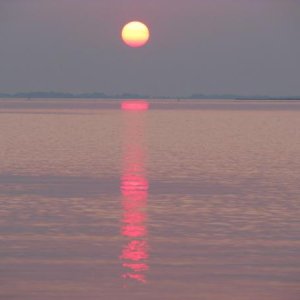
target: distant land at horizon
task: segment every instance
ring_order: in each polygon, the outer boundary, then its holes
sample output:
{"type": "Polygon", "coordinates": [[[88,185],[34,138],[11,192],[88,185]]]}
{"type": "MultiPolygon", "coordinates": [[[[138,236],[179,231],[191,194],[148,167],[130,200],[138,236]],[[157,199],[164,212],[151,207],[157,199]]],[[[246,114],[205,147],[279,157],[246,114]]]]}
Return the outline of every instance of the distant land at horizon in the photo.
{"type": "Polygon", "coordinates": [[[189,96],[154,96],[144,95],[133,93],[126,93],[114,95],[109,95],[101,92],[81,93],[59,92],[52,92],[54,91],[46,92],[39,91],[35,92],[30,92],[8,93],[0,93],[0,98],[25,98],[29,100],[32,99],[41,99],[45,98],[54,99],[83,99],[81,98],[90,99],[179,99],[185,100],[192,99],[225,99],[248,100],[300,100],[300,96],[280,96],[258,95],[248,95],[248,96],[236,94],[202,94],[204,93],[193,94],[189,96]]]}

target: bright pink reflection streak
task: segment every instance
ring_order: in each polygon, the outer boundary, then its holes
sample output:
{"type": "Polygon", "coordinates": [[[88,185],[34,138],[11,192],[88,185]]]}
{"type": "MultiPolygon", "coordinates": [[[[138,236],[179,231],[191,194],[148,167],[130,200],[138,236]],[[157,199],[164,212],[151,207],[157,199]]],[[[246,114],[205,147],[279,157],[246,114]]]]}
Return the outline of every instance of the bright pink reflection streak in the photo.
{"type": "Polygon", "coordinates": [[[131,100],[133,101],[125,101],[121,103],[122,110],[137,111],[144,111],[149,109],[149,103],[145,101],[141,100],[135,100],[137,101],[131,100]]]}
{"type": "Polygon", "coordinates": [[[143,125],[143,119],[142,115],[131,114],[131,111],[144,111],[148,109],[148,103],[144,101],[126,101],[122,103],[122,108],[125,112],[124,118],[125,122],[124,127],[124,142],[123,165],[123,173],[121,179],[121,190],[123,197],[122,203],[123,209],[123,225],[121,229],[121,234],[129,240],[124,246],[120,257],[124,271],[122,276],[124,280],[128,280],[143,283],[147,282],[146,273],[149,268],[147,261],[149,257],[148,251],[147,232],[146,224],[147,216],[145,211],[147,203],[147,199],[149,186],[145,173],[144,167],[145,159],[145,152],[142,147],[143,125]]]}

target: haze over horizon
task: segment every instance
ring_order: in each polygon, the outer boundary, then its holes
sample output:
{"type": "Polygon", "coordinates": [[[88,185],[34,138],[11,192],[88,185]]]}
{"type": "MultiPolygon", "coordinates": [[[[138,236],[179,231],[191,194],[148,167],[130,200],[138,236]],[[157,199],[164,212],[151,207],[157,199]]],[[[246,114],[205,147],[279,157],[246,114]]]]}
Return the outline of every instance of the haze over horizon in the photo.
{"type": "Polygon", "coordinates": [[[28,91],[54,91],[80,93],[99,91],[108,94],[132,93],[167,96],[186,96],[198,93],[213,94],[227,94],[287,96],[300,96],[300,62],[299,58],[300,48],[300,2],[296,0],[201,0],[181,1],[177,0],[153,1],[149,2],[134,0],[97,1],[93,0],[82,1],[78,0],[18,0],[12,1],[0,0],[0,7],[0,93],[14,93],[28,91]],[[120,39],[120,30],[125,23],[137,19],[143,21],[149,26],[151,33],[150,43],[145,48],[133,49],[125,46],[120,39]]]}

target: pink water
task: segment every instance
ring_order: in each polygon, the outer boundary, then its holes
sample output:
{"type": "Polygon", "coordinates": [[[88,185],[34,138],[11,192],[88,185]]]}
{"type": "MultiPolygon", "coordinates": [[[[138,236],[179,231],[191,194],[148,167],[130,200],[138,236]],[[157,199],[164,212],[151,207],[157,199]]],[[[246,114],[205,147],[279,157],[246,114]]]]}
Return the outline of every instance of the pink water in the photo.
{"type": "Polygon", "coordinates": [[[0,299],[33,300],[109,299],[113,300],[158,299],[183,300],[300,300],[300,102],[182,101],[156,101],[122,104],[118,101],[64,100],[0,100],[0,299]]]}

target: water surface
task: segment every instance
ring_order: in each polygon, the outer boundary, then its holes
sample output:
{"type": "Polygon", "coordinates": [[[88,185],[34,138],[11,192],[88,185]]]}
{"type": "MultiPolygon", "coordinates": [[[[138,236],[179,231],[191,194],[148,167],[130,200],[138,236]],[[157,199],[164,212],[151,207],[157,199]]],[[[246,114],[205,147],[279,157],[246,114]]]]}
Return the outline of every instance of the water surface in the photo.
{"type": "Polygon", "coordinates": [[[0,283],[0,299],[35,300],[107,299],[244,300],[299,300],[300,293],[300,101],[164,101],[149,101],[150,109],[121,109],[121,101],[59,100],[12,100],[0,100],[0,283]]]}

